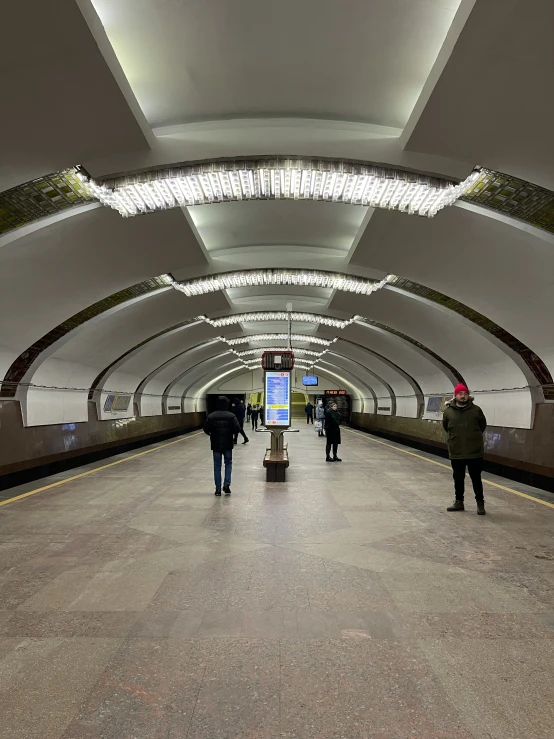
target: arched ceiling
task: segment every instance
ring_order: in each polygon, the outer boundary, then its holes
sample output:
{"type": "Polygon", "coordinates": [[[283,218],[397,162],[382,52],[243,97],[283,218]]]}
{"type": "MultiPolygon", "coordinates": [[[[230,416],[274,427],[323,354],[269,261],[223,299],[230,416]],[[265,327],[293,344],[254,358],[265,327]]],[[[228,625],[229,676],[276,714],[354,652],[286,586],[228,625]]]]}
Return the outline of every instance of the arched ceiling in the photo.
{"type": "Polygon", "coordinates": [[[27,425],[86,420],[89,399],[99,404],[110,390],[132,394],[144,414],[167,412],[168,398],[178,397],[181,409],[198,407],[203,395],[223,378],[250,377],[261,349],[285,345],[287,305],[292,305],[294,342],[298,363],[346,386],[371,409],[418,417],[428,395],[447,393],[462,378],[476,391],[495,425],[531,427],[536,403],[554,399],[554,193],[551,131],[554,104],[545,91],[554,60],[553,46],[544,35],[554,22],[554,5],[538,0],[531,15],[524,0],[506,0],[501,11],[485,0],[351,0],[348,11],[333,0],[270,3],[245,0],[193,2],[142,0],[77,0],[47,8],[37,0],[22,0],[5,11],[0,61],[10,106],[0,123],[0,394],[20,400],[27,425]],[[21,95],[47,55],[50,69],[39,96],[21,95]],[[29,15],[39,32],[24,32],[29,15]]]}

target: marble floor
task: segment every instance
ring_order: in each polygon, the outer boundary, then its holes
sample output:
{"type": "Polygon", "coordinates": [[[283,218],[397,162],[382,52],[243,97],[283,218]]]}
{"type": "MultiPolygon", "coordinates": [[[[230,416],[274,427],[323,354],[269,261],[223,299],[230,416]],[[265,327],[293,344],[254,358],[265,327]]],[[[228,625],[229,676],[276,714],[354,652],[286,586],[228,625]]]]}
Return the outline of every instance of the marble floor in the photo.
{"type": "Polygon", "coordinates": [[[554,727],[554,508],[486,485],[488,516],[478,518],[470,495],[466,513],[448,514],[445,509],[453,498],[450,472],[441,466],[347,430],[343,433],[342,464],[324,464],[323,440],[304,427],[290,439],[291,465],[286,483],[265,484],[261,462],[267,436],[260,434],[236,448],[231,498],[214,498],[208,439],[199,433],[174,442],[0,508],[0,736],[4,739],[500,739],[553,739],[554,727]]]}

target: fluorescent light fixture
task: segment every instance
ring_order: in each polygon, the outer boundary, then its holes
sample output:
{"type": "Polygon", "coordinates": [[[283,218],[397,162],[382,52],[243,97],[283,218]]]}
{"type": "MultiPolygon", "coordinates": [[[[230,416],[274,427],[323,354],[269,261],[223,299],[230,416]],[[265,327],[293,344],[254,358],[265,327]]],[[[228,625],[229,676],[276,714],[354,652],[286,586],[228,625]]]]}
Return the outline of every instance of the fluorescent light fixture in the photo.
{"type": "MultiPolygon", "coordinates": [[[[283,347],[271,348],[260,347],[241,351],[235,353],[238,357],[243,358],[247,356],[257,354],[261,355],[264,351],[273,352],[284,351],[283,347]]],[[[319,352],[305,349],[293,348],[294,355],[305,355],[317,358],[321,357],[325,351],[319,352]]]]}
{"type": "MultiPolygon", "coordinates": [[[[289,333],[281,333],[279,334],[259,334],[243,336],[236,338],[230,339],[222,336],[217,338],[226,343],[230,346],[234,346],[247,343],[253,343],[263,341],[288,341],[289,333]]],[[[301,342],[312,343],[328,347],[338,339],[336,338],[329,340],[313,335],[296,334],[292,334],[292,340],[301,342]]],[[[281,351],[287,351],[285,347],[281,347],[281,351]]]]}
{"type": "Polygon", "coordinates": [[[289,321],[319,324],[342,329],[357,320],[357,315],[347,320],[342,320],[320,315],[310,313],[280,312],[254,312],[231,315],[217,319],[213,319],[203,316],[202,319],[211,325],[216,328],[242,323],[262,321],[270,321],[274,322],[283,321],[289,321]]]}
{"type": "Polygon", "coordinates": [[[478,169],[461,182],[406,170],[387,165],[339,160],[262,157],[250,159],[226,159],[174,165],[169,167],[120,176],[100,182],[93,179],[80,167],[78,174],[89,194],[126,217],[172,208],[235,201],[271,199],[315,200],[391,209],[431,217],[444,207],[450,205],[472,186],[479,175],[478,169]]]}
{"type": "Polygon", "coordinates": [[[188,296],[195,296],[235,288],[243,288],[268,285],[277,286],[306,286],[350,292],[362,295],[369,295],[373,292],[380,289],[394,279],[394,275],[387,275],[381,282],[340,273],[335,273],[321,270],[279,269],[267,269],[265,270],[250,270],[230,272],[179,282],[173,279],[171,275],[164,275],[166,279],[170,280],[173,287],[188,296]]]}

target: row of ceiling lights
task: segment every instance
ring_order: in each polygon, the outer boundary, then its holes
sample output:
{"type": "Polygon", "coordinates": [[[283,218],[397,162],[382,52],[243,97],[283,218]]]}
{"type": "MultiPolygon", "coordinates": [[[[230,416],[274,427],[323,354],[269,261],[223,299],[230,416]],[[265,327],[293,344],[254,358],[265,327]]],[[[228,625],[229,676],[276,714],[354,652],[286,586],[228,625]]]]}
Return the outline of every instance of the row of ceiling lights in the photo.
{"type": "Polygon", "coordinates": [[[479,175],[478,169],[461,183],[388,166],[333,160],[283,158],[279,159],[265,157],[254,160],[225,160],[173,166],[163,169],[124,176],[98,183],[80,168],[79,175],[86,190],[103,204],[116,210],[124,217],[178,207],[237,201],[268,199],[319,200],[397,210],[431,218],[441,209],[455,202],[475,181],[479,175]]]}
{"type": "Polygon", "coordinates": [[[263,270],[247,270],[211,275],[205,278],[201,278],[184,281],[177,281],[169,274],[160,277],[164,282],[190,297],[216,292],[228,289],[245,288],[260,286],[291,286],[312,287],[350,292],[362,295],[369,295],[373,292],[380,289],[395,279],[395,275],[388,275],[381,281],[372,280],[350,275],[319,270],[281,269],[267,269],[263,270]]]}

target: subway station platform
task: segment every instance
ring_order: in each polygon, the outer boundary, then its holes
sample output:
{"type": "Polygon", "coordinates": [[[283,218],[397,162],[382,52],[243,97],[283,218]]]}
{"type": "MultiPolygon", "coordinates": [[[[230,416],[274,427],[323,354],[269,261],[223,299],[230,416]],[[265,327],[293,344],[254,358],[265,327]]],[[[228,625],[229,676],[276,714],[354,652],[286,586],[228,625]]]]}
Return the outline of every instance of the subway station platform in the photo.
{"type": "Polygon", "coordinates": [[[447,514],[452,497],[451,475],[442,461],[350,430],[343,431],[342,464],[324,462],[324,440],[304,427],[290,441],[291,466],[285,484],[266,484],[261,463],[266,436],[253,434],[250,445],[236,447],[231,498],[213,496],[211,456],[205,435],[197,433],[9,492],[26,496],[0,507],[0,736],[5,739],[175,739],[249,738],[412,739],[551,739],[554,722],[554,497],[486,475],[487,517],[477,517],[470,495],[465,514],[447,514]]]}

